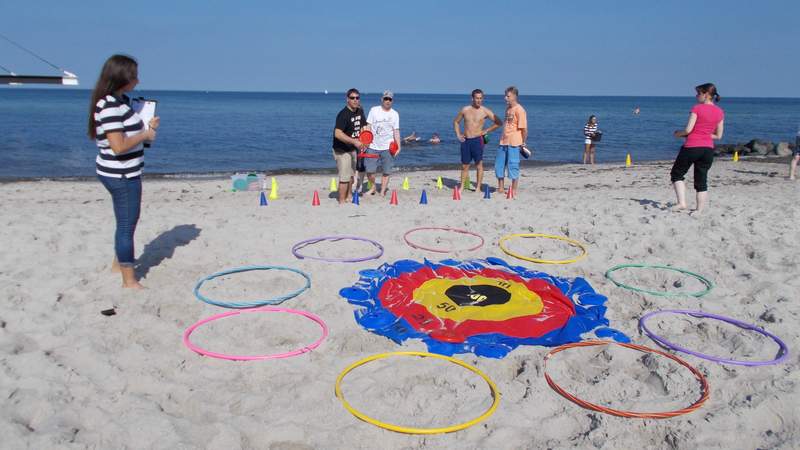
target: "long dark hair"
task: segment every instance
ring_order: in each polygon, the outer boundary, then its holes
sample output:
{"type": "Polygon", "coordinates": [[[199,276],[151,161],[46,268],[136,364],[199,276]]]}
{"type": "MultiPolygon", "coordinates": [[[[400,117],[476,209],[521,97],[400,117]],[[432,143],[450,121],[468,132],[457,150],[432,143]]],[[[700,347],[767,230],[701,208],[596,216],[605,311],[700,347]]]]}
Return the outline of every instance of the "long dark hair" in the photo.
{"type": "Polygon", "coordinates": [[[716,103],[720,101],[721,99],[720,95],[718,94],[716,86],[712,83],[707,83],[696,86],[695,89],[698,94],[708,94],[712,101],[716,103]]]}
{"type": "Polygon", "coordinates": [[[590,125],[593,118],[597,119],[595,115],[590,115],[587,121],[587,125],[590,125]]]}
{"type": "Polygon", "coordinates": [[[138,64],[136,60],[129,56],[125,55],[115,54],[106,60],[92,93],[88,117],[88,136],[92,139],[96,139],[96,124],[94,119],[94,115],[97,102],[102,98],[117,91],[130,83],[136,79],[138,75],[138,64]]]}

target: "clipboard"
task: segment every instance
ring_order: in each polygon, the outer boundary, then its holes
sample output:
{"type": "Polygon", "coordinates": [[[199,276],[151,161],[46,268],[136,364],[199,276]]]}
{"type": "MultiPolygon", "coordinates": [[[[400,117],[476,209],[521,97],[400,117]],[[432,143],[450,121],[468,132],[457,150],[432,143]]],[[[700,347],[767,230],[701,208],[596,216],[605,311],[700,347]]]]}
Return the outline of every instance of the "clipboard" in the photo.
{"type": "MultiPolygon", "coordinates": [[[[131,109],[139,115],[143,122],[144,126],[144,130],[148,130],[150,128],[149,123],[152,118],[156,116],[157,100],[151,99],[146,99],[142,97],[131,99],[131,109]]],[[[146,147],[150,147],[150,143],[145,141],[144,146],[146,147]]]]}

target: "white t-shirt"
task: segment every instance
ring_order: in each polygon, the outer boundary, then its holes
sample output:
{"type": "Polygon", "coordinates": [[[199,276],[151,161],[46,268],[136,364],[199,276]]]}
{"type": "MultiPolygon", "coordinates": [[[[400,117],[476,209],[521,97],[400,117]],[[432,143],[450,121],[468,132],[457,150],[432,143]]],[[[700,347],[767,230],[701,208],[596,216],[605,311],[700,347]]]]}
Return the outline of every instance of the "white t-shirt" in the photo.
{"type": "Polygon", "coordinates": [[[399,130],[399,114],[393,109],[386,111],[380,106],[375,106],[370,109],[367,119],[367,122],[371,127],[373,135],[373,141],[368,148],[379,151],[388,150],[392,141],[394,140],[394,129],[399,130]]]}

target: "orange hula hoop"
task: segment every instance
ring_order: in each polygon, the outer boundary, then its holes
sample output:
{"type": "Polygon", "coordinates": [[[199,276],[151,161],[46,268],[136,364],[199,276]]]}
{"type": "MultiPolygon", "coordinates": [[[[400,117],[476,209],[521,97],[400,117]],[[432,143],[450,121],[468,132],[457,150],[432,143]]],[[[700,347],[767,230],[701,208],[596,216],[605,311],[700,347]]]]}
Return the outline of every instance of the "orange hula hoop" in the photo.
{"type": "Polygon", "coordinates": [[[677,356],[658,350],[635,344],[596,340],[590,340],[562,345],[551,350],[544,358],[543,372],[549,386],[559,394],[571,401],[585,408],[625,418],[660,419],[674,417],[692,412],[700,408],[710,397],[709,385],[704,375],[697,369],[677,356]],[[619,410],[598,405],[578,398],[555,383],[547,372],[547,362],[554,355],[569,348],[599,346],[601,345],[617,345],[646,353],[654,353],[668,358],[689,369],[700,383],[702,394],[692,405],[682,409],[665,412],[639,412],[619,410]]]}

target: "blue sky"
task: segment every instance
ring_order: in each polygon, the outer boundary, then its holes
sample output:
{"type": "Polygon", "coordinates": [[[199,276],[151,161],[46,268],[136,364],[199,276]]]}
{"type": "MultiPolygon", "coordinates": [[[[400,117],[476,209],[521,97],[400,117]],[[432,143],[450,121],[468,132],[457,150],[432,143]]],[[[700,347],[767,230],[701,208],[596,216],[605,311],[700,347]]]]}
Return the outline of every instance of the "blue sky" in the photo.
{"type": "MultiPolygon", "coordinates": [[[[81,77],[82,88],[91,88],[104,60],[116,51],[133,55],[140,61],[141,89],[166,89],[244,91],[342,91],[353,86],[373,92],[389,87],[398,92],[464,93],[478,86],[491,93],[500,93],[505,86],[515,84],[523,94],[550,95],[690,95],[694,85],[709,81],[716,83],[723,96],[759,96],[800,97],[800,37],[800,0],[750,1],[584,1],[534,2],[413,1],[375,2],[307,1],[284,2],[232,1],[138,1],[113,4],[91,0],[75,2],[0,0],[0,32],[81,77]]],[[[0,39],[0,65],[21,74],[51,74],[53,69],[0,39]]]]}

